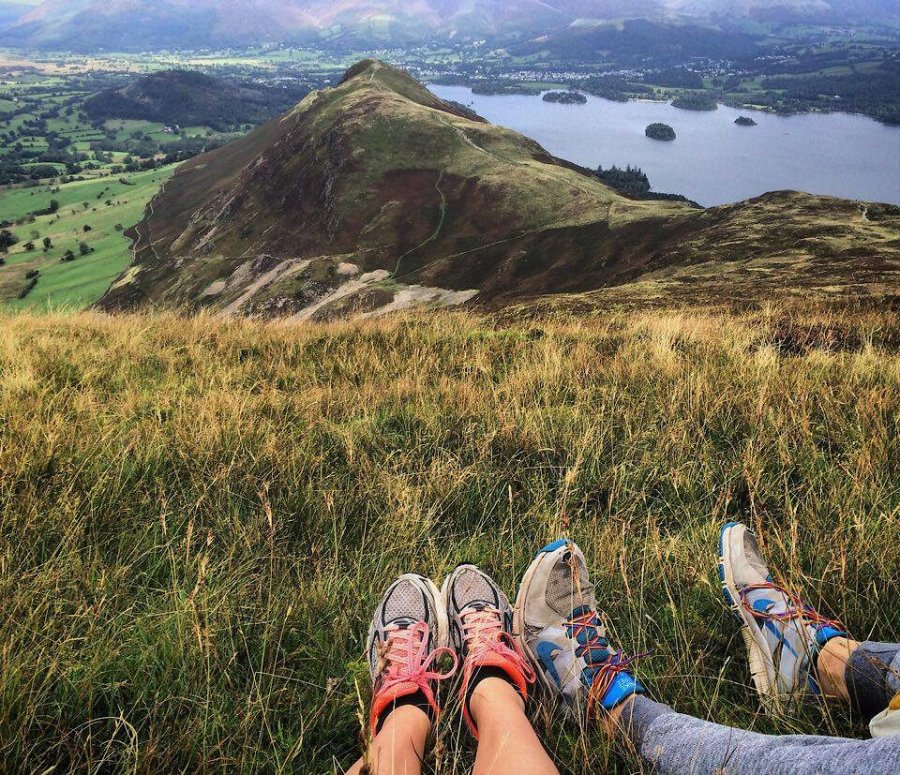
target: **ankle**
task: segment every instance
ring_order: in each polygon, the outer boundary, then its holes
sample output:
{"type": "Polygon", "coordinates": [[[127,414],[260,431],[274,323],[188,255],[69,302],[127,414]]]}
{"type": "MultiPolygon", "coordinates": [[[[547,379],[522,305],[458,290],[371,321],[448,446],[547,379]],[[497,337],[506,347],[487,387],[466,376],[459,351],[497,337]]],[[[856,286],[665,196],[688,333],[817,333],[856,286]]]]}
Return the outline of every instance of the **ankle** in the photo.
{"type": "Polygon", "coordinates": [[[469,709],[476,726],[480,727],[485,724],[489,724],[492,719],[507,717],[510,712],[524,714],[525,703],[521,695],[509,681],[496,677],[486,677],[479,682],[472,692],[469,699],[469,709]]]}
{"type": "Polygon", "coordinates": [[[379,734],[389,723],[395,725],[399,722],[405,725],[419,726],[425,724],[429,730],[435,721],[435,713],[423,691],[416,692],[396,699],[381,711],[374,724],[374,734],[379,734]]]}
{"type": "Polygon", "coordinates": [[[860,646],[859,642],[843,637],[835,637],[828,641],[822,648],[818,654],[815,666],[817,679],[822,693],[828,697],[834,697],[849,702],[849,693],[846,680],[846,673],[847,667],[853,653],[860,646]]]}
{"type": "Polygon", "coordinates": [[[399,704],[386,710],[380,719],[376,738],[383,734],[396,734],[397,730],[406,730],[414,737],[427,736],[433,725],[434,721],[431,714],[421,707],[414,704],[399,704]]]}
{"type": "Polygon", "coordinates": [[[639,695],[633,693],[601,717],[601,724],[608,732],[612,733],[617,732],[623,729],[623,719],[629,717],[632,713],[634,699],[639,695]]]}

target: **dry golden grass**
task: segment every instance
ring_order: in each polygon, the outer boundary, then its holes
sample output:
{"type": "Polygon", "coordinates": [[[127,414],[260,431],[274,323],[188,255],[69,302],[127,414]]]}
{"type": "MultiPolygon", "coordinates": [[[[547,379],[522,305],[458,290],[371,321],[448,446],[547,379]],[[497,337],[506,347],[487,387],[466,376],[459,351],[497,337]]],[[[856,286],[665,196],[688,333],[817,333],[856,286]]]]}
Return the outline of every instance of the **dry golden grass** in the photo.
{"type": "MultiPolygon", "coordinates": [[[[655,697],[686,712],[763,731],[863,734],[841,710],[821,705],[791,708],[774,718],[759,713],[735,625],[721,600],[714,569],[719,524],[735,517],[752,523],[780,571],[814,604],[844,620],[858,638],[900,638],[900,325],[895,315],[772,311],[740,315],[664,312],[510,322],[453,314],[301,327],[197,317],[7,316],[0,318],[0,756],[9,770],[26,771],[341,771],[358,755],[359,710],[369,688],[362,650],[371,609],[393,576],[412,569],[439,578],[462,559],[481,563],[512,593],[535,547],[568,533],[585,549],[616,641],[631,652],[653,650],[640,668],[655,697]]],[[[564,773],[637,770],[640,764],[596,730],[553,721],[535,707],[536,724],[564,773]]],[[[430,766],[443,773],[465,772],[473,750],[456,716],[445,713],[430,766]]]]}

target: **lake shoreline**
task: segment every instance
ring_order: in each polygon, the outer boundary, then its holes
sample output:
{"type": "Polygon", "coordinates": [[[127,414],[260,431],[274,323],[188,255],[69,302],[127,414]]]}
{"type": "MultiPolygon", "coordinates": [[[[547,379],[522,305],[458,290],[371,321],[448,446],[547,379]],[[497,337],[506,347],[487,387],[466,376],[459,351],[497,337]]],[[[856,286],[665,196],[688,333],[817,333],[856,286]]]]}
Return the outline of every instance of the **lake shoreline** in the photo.
{"type": "Polygon", "coordinates": [[[676,192],[707,207],[734,203],[775,190],[794,190],[867,202],[900,203],[900,176],[893,174],[900,169],[900,128],[861,114],[819,110],[790,114],[717,103],[717,110],[699,111],[675,107],[668,101],[640,98],[620,102],[588,94],[586,104],[566,104],[533,99],[552,89],[525,94],[478,95],[468,87],[432,84],[428,87],[438,96],[470,107],[489,121],[513,129],[539,142],[549,153],[587,168],[638,166],[647,174],[654,192],[676,192]],[[676,131],[677,139],[666,144],[645,138],[646,126],[655,123],[670,124],[676,131]],[[735,124],[736,118],[749,112],[758,124],[750,129],[735,124]]]}
{"type": "MultiPolygon", "coordinates": [[[[693,110],[688,108],[672,106],[688,112],[713,112],[722,107],[774,116],[787,117],[814,115],[830,115],[837,114],[865,118],[887,127],[900,129],[900,122],[886,121],[865,113],[837,109],[833,110],[811,107],[803,110],[789,111],[779,111],[764,105],[738,102],[733,103],[716,101],[716,108],[708,110],[693,110]]],[[[563,90],[577,92],[587,96],[621,104],[630,103],[655,103],[672,105],[675,98],[629,97],[624,100],[615,100],[573,87],[564,89],[533,90],[523,89],[521,91],[473,94],[480,97],[517,96],[542,98],[547,92],[563,90]]],[[[447,84],[439,82],[425,82],[428,89],[448,87],[472,89],[472,87],[456,84],[447,84]]]]}

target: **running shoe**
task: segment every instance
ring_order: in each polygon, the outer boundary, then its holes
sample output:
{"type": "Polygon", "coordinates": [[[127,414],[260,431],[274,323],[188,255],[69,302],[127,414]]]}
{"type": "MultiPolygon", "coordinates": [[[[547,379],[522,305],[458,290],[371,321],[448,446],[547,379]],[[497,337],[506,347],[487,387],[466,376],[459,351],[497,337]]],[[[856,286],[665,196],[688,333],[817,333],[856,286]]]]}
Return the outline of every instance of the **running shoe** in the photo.
{"type": "Polygon", "coordinates": [[[629,697],[645,690],[629,670],[634,660],[611,648],[597,612],[594,590],[582,551],[569,539],[562,539],[544,547],[537,554],[523,577],[518,593],[514,613],[514,630],[522,647],[531,660],[544,688],[575,713],[593,715],[599,707],[609,712],[629,697]]]}
{"type": "Polygon", "coordinates": [[[718,571],[725,599],[742,624],[741,633],[747,649],[751,675],[758,692],[765,700],[820,692],[814,676],[815,660],[819,650],[832,638],[849,636],[840,622],[826,618],[804,603],[796,593],[774,582],[753,532],[745,524],[731,522],[725,525],[720,531],[718,571]]]}
{"type": "Polygon", "coordinates": [[[479,672],[483,675],[499,672],[505,675],[526,702],[528,697],[528,687],[534,680],[534,673],[512,636],[512,612],[508,598],[489,576],[474,565],[461,564],[446,578],[442,587],[442,596],[449,621],[450,643],[462,664],[462,677],[460,689],[460,699],[464,718],[472,734],[477,738],[478,732],[469,710],[470,693],[474,688],[473,679],[479,672]]]}
{"type": "Polygon", "coordinates": [[[440,710],[434,694],[434,683],[451,677],[456,672],[457,660],[455,652],[447,646],[447,617],[438,589],[431,580],[416,574],[405,574],[395,581],[387,590],[373,617],[367,640],[367,653],[373,685],[373,695],[370,714],[370,727],[373,735],[377,733],[384,713],[400,700],[420,693],[436,720],[440,710]],[[444,654],[452,658],[453,666],[449,671],[441,673],[437,669],[437,663],[444,654]]]}

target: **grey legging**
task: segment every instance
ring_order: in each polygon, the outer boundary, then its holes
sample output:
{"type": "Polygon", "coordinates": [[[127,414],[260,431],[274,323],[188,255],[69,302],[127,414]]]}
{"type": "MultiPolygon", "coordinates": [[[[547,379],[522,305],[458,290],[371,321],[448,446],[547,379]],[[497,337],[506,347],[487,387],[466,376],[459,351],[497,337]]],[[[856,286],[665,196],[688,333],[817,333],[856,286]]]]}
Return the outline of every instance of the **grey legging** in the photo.
{"type": "MultiPolygon", "coordinates": [[[[639,695],[625,711],[630,718],[630,737],[641,757],[655,773],[663,775],[793,775],[839,773],[843,775],[863,775],[900,772],[900,736],[863,740],[801,735],[771,736],[727,727],[681,714],[639,695]]],[[[847,668],[847,684],[857,712],[868,718],[887,707],[891,697],[900,690],[900,644],[864,643],[854,654],[847,668]]]]}

